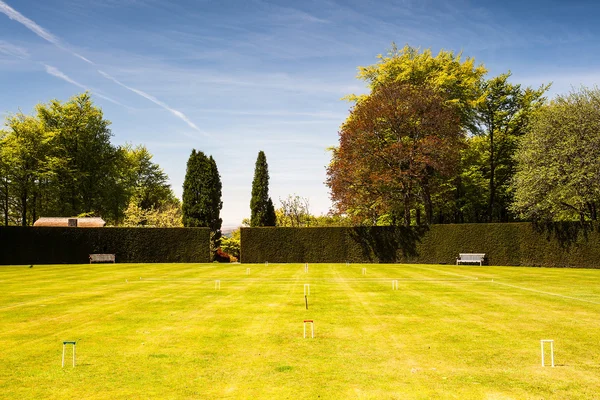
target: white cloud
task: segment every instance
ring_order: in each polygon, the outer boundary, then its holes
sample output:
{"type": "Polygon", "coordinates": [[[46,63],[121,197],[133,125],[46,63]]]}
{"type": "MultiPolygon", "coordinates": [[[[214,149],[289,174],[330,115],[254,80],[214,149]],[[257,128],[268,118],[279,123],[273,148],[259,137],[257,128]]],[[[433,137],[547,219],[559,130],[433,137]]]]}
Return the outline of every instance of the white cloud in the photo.
{"type": "Polygon", "coordinates": [[[68,76],[56,68],[50,65],[44,64],[47,73],[58,78],[63,80],[76,86],[87,91],[93,92],[96,96],[104,99],[118,105],[126,107],[121,103],[109,97],[99,93],[80,83],[72,79],[68,76]]]}
{"type": "MultiPolygon", "coordinates": [[[[37,35],[47,41],[62,49],[67,51],[76,57],[92,65],[96,65],[95,63],[83,56],[63,45],[57,37],[17,11],[1,0],[0,1],[0,11],[6,15],[11,19],[20,23],[29,29],[37,35]]],[[[186,115],[154,97],[138,89],[125,85],[110,75],[98,70],[99,73],[106,78],[131,91],[149,100],[172,113],[174,115],[188,124],[192,128],[200,132],[200,130],[186,115]]],[[[58,70],[54,67],[46,66],[47,72],[68,82],[80,87],[85,88],[85,86],[74,81],[58,70]]],[[[119,104],[113,100],[99,94],[98,96],[119,104]]]]}
{"type": "Polygon", "coordinates": [[[203,132],[182,112],[172,108],[165,103],[159,100],[155,97],[138,89],[128,86],[124,84],[115,78],[108,74],[100,70],[96,71],[106,78],[123,87],[143,97],[165,109],[188,124],[192,128],[197,131],[203,133],[207,136],[209,135],[203,132]]]}
{"type": "Polygon", "coordinates": [[[57,37],[17,11],[1,0],[0,1],[0,12],[5,14],[11,19],[20,23],[40,37],[47,41],[79,58],[84,61],[90,64],[94,64],[92,62],[83,56],[69,49],[64,45],[61,42],[57,37]]]}
{"type": "Polygon", "coordinates": [[[15,57],[22,59],[26,59],[29,58],[29,54],[26,49],[19,47],[2,40],[0,40],[0,53],[15,57]]]}
{"type": "Polygon", "coordinates": [[[56,45],[57,46],[62,47],[62,45],[57,37],[53,35],[49,32],[44,29],[28,18],[24,16],[4,2],[0,0],[0,11],[6,15],[11,19],[16,21],[20,23],[32,31],[37,35],[46,40],[56,45]]]}

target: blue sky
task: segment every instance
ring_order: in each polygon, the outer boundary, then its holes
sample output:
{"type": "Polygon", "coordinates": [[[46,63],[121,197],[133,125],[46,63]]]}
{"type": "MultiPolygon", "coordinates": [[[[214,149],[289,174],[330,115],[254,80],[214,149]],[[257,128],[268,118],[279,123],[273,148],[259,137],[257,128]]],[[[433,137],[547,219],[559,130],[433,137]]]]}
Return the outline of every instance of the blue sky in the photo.
{"type": "Polygon", "coordinates": [[[460,51],[490,69],[490,77],[511,69],[514,82],[535,86],[553,81],[550,97],[582,85],[594,86],[600,79],[599,3],[592,1],[368,1],[156,0],[0,0],[0,117],[21,110],[29,114],[36,103],[56,98],[64,100],[88,88],[112,125],[113,143],[145,144],[168,175],[175,193],[180,197],[187,159],[193,147],[215,157],[223,181],[223,226],[238,225],[249,213],[249,201],[255,161],[259,149],[266,152],[271,177],[270,192],[276,205],[290,193],[309,198],[313,214],[327,213],[330,205],[324,170],[330,159],[327,147],[336,145],[338,127],[347,116],[350,105],[340,99],[347,94],[365,92],[364,83],[355,79],[357,66],[371,64],[394,43],[416,47],[460,51]]]}

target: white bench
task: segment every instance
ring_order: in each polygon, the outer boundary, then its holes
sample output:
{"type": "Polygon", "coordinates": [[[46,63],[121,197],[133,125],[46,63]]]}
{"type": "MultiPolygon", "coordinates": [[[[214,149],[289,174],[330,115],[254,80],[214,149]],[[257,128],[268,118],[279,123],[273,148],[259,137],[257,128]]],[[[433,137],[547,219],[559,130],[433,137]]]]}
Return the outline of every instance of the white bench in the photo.
{"type": "Polygon", "coordinates": [[[460,253],[458,258],[456,260],[456,265],[463,264],[470,264],[477,263],[481,266],[482,266],[486,258],[486,254],[484,253],[460,253]]]}
{"type": "Polygon", "coordinates": [[[110,262],[115,263],[115,254],[89,254],[90,264],[93,262],[110,262]]]}

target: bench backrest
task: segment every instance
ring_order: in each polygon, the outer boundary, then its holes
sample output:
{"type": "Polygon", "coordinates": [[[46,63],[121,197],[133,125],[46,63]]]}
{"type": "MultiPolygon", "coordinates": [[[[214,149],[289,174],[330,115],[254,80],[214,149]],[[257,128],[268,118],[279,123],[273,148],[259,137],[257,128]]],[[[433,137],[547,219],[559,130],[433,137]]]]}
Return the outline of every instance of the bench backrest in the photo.
{"type": "Polygon", "coordinates": [[[486,254],[484,253],[460,253],[459,255],[459,259],[465,261],[479,261],[485,259],[486,254]]]}
{"type": "Polygon", "coordinates": [[[115,259],[115,255],[113,254],[90,254],[89,256],[91,261],[100,261],[98,262],[107,261],[114,261],[115,259]]]}

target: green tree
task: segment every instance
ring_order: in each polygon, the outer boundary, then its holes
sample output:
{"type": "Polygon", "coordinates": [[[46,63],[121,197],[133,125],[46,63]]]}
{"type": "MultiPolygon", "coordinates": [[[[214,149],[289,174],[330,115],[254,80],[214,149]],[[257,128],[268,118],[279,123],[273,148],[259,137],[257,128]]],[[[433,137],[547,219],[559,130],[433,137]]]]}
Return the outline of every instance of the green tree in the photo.
{"type": "Polygon", "coordinates": [[[508,209],[512,201],[510,186],[515,170],[514,154],[519,140],[527,131],[532,113],[545,102],[544,94],[550,85],[542,85],[539,89],[523,88],[518,84],[508,82],[510,72],[483,82],[481,90],[482,96],[476,108],[480,128],[479,132],[486,140],[485,153],[485,163],[482,167],[488,180],[487,203],[487,221],[507,221],[512,219],[508,209]]]}
{"type": "Polygon", "coordinates": [[[72,98],[64,103],[54,99],[48,104],[41,104],[36,107],[37,117],[43,125],[43,129],[52,135],[52,156],[54,161],[51,167],[53,172],[52,187],[43,206],[46,214],[53,215],[71,216],[84,213],[102,215],[108,219],[116,219],[113,210],[108,207],[115,182],[115,166],[118,156],[117,149],[109,142],[112,134],[109,128],[110,122],[104,118],[102,110],[94,106],[89,93],[83,93],[72,98]]]}
{"type": "Polygon", "coordinates": [[[222,186],[216,163],[212,156],[208,157],[202,152],[193,149],[187,163],[187,168],[183,188],[182,204],[183,222],[184,226],[189,227],[209,227],[211,230],[211,242],[214,251],[220,243],[222,219],[220,217],[220,211],[222,208],[221,196],[222,186]]]}
{"type": "Polygon", "coordinates": [[[2,184],[4,193],[5,223],[7,225],[11,196],[14,200],[15,209],[18,213],[18,222],[23,226],[30,224],[37,218],[39,210],[38,206],[41,195],[43,182],[48,173],[47,168],[50,136],[37,118],[19,113],[7,118],[6,124],[8,131],[4,133],[1,146],[3,170],[3,180],[2,184]]]}
{"type": "Polygon", "coordinates": [[[226,253],[238,259],[238,261],[240,257],[241,245],[241,233],[240,229],[235,229],[237,230],[232,231],[229,236],[223,236],[221,239],[221,249],[226,253]]]}
{"type": "Polygon", "coordinates": [[[278,226],[295,227],[310,226],[312,218],[310,211],[309,199],[307,198],[296,195],[288,195],[287,199],[280,199],[281,207],[276,213],[278,226]]]}
{"type": "Polygon", "coordinates": [[[250,226],[254,227],[267,226],[275,226],[276,220],[274,205],[268,193],[269,177],[267,160],[263,151],[259,151],[255,166],[254,178],[252,184],[252,195],[250,205],[251,211],[250,226]]]}
{"type": "Polygon", "coordinates": [[[0,209],[3,215],[4,224],[30,224],[40,216],[60,216],[97,215],[103,217],[110,224],[119,224],[124,219],[124,212],[133,197],[145,210],[159,210],[167,203],[177,204],[177,200],[168,185],[166,176],[159,166],[151,161],[152,156],[144,146],[133,147],[129,145],[117,148],[110,143],[111,132],[108,128],[110,122],[104,119],[101,110],[94,106],[89,95],[85,93],[75,96],[65,103],[56,100],[37,105],[34,115],[16,114],[6,118],[6,129],[0,132],[0,209]]]}
{"type": "Polygon", "coordinates": [[[148,209],[141,208],[135,198],[132,199],[124,213],[124,219],[123,226],[140,227],[183,227],[182,218],[181,207],[178,202],[164,204],[158,208],[151,207],[148,209]]]}
{"type": "Polygon", "coordinates": [[[525,219],[558,221],[565,220],[597,220],[600,203],[600,89],[583,88],[567,95],[561,95],[533,115],[530,131],[526,133],[520,144],[516,155],[517,165],[513,187],[515,192],[512,210],[525,219]]]}
{"type": "Polygon", "coordinates": [[[5,143],[7,132],[0,130],[0,210],[2,213],[3,223],[5,226],[9,226],[10,196],[9,185],[10,181],[8,176],[9,172],[8,153],[5,143]]]}
{"type": "MultiPolygon", "coordinates": [[[[461,127],[477,132],[477,125],[475,107],[480,99],[480,85],[487,71],[483,65],[476,65],[473,58],[463,58],[461,53],[455,54],[451,51],[442,50],[434,57],[430,49],[421,50],[407,45],[400,49],[392,42],[392,47],[387,54],[378,56],[379,61],[371,66],[359,67],[358,78],[367,82],[371,90],[383,85],[393,82],[408,84],[414,87],[419,87],[423,86],[435,91],[446,101],[457,108],[461,123],[461,127]]],[[[358,96],[352,95],[347,98],[355,102],[369,95],[358,96]]]]}
{"type": "Polygon", "coordinates": [[[139,202],[140,207],[144,209],[157,208],[166,203],[170,203],[177,202],[168,182],[168,177],[164,172],[160,166],[152,161],[153,156],[144,145],[139,145],[135,147],[126,144],[125,149],[127,154],[130,173],[131,171],[131,185],[133,189],[133,194],[139,202]]]}

